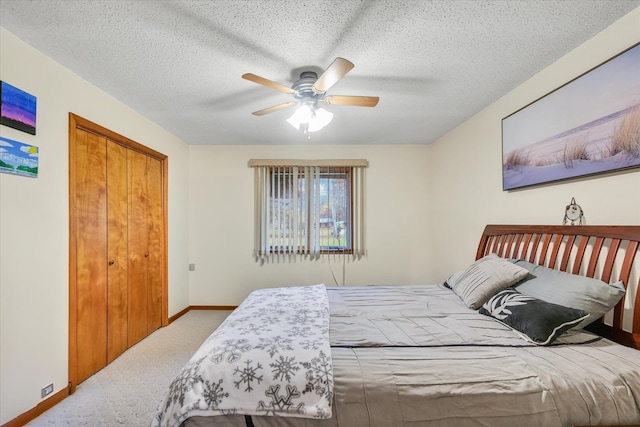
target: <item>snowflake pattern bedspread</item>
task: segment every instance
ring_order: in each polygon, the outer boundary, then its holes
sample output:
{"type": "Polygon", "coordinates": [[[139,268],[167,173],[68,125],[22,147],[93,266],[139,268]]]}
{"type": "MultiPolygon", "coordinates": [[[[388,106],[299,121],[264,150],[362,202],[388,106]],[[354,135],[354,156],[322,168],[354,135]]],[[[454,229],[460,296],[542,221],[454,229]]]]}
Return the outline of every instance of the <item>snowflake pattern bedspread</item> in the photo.
{"type": "Polygon", "coordinates": [[[327,419],[332,416],[333,374],[329,336],[330,319],[327,292],[324,285],[266,289],[252,292],[245,300],[201,346],[175,379],[158,408],[151,426],[178,426],[192,416],[239,414],[327,419]]]}

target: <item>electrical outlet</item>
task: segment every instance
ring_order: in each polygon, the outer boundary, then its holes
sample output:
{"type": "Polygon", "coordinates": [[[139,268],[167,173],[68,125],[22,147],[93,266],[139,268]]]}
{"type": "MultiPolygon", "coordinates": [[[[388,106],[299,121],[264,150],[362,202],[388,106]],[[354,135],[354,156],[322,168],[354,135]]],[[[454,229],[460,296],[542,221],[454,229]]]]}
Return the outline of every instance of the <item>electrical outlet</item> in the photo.
{"type": "Polygon", "coordinates": [[[47,396],[53,392],[53,383],[50,384],[41,389],[41,398],[43,398],[47,396]]]}
{"type": "Polygon", "coordinates": [[[190,265],[189,263],[189,271],[195,271],[195,264],[191,263],[190,265]]]}

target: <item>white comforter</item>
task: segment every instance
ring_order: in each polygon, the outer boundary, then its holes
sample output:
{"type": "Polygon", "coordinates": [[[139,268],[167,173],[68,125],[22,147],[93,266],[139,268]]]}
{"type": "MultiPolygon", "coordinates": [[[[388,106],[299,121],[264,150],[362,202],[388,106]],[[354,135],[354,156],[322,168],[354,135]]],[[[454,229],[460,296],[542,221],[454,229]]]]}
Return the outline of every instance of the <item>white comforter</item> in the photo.
{"type": "Polygon", "coordinates": [[[178,426],[190,417],[233,414],[289,416],[322,419],[330,418],[333,395],[333,372],[329,339],[329,307],[325,285],[309,286],[258,290],[250,294],[247,298],[203,344],[174,380],[157,411],[151,426],[178,426]]]}

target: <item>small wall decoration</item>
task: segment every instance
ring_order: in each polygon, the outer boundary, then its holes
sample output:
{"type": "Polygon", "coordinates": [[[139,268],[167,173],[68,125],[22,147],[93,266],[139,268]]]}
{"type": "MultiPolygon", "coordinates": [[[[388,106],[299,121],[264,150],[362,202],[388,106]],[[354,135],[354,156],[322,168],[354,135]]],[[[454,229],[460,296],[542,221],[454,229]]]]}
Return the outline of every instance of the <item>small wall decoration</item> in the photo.
{"type": "Polygon", "coordinates": [[[503,190],[507,190],[579,177],[638,167],[640,166],[640,43],[510,115],[502,119],[503,190]]]}
{"type": "Polygon", "coordinates": [[[584,213],[581,207],[576,203],[575,198],[572,197],[570,204],[565,207],[565,213],[563,221],[563,226],[568,224],[573,225],[586,225],[586,221],[584,217],[584,213]]]}
{"type": "Polygon", "coordinates": [[[0,81],[0,124],[14,128],[33,135],[36,135],[36,97],[13,86],[3,81],[0,81]]]}
{"type": "Polygon", "coordinates": [[[30,177],[37,177],[38,173],[38,147],[26,144],[6,138],[0,137],[0,172],[30,177]]]}

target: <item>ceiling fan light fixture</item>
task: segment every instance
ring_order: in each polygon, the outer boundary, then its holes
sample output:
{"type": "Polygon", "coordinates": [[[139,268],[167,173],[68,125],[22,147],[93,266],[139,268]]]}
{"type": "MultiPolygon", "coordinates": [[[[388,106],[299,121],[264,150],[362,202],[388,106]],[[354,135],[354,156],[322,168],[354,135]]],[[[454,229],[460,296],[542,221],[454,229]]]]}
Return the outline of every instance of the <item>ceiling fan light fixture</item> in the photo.
{"type": "Polygon", "coordinates": [[[310,106],[306,105],[302,105],[296,109],[294,113],[287,121],[290,125],[299,130],[303,124],[309,123],[312,117],[312,110],[310,106]]]}
{"type": "Polygon", "coordinates": [[[301,105],[287,121],[292,126],[298,130],[302,129],[305,133],[318,131],[330,123],[333,118],[333,113],[330,112],[322,108],[317,108],[307,105],[301,105]]]}
{"type": "Polygon", "coordinates": [[[326,126],[332,121],[333,117],[333,113],[330,112],[322,108],[317,108],[310,121],[309,122],[308,132],[314,132],[320,130],[326,126]]]}

